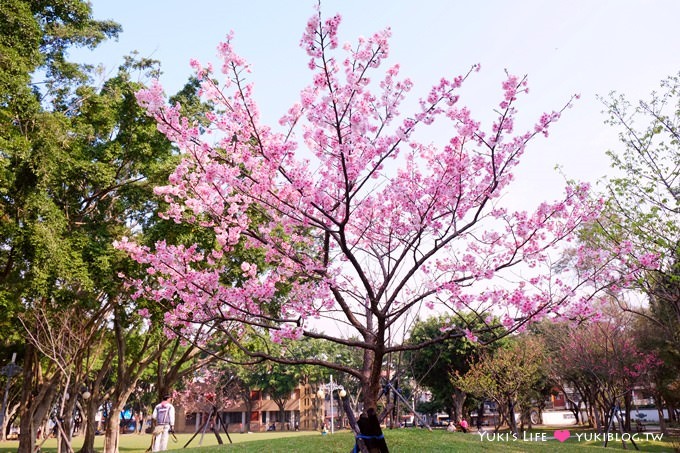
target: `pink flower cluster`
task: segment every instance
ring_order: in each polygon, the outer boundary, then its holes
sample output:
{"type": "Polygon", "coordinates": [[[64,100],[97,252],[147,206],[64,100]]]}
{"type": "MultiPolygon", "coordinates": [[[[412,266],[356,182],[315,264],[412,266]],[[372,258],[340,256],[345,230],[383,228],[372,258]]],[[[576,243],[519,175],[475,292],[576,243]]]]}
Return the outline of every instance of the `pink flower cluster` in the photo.
{"type": "MultiPolygon", "coordinates": [[[[251,86],[243,81],[249,64],[233,51],[231,34],[219,48],[221,77],[212,73],[212,66],[191,62],[201,82],[201,97],[217,107],[206,116],[211,125],[204,131],[181,116],[181,105],[167,106],[158,83],[138,93],[138,100],[157,121],[159,129],[181,150],[183,158],[166,185],[155,190],[170,205],[163,217],[213,230],[216,240],[214,251],[160,243],[150,250],[123,239],[116,245],[149,269],[148,278],[135,282],[136,294],[176,304],[168,322],[191,327],[192,323],[241,322],[271,328],[275,339],[300,337],[308,326],[306,321],[333,310],[362,335],[368,335],[375,318],[391,324],[422,303],[459,309],[479,308],[481,314],[504,313],[503,322],[508,328],[520,328],[528,318],[556,313],[589,299],[579,292],[587,286],[579,274],[561,278],[550,270],[559,245],[573,240],[577,228],[598,216],[603,203],[590,199],[587,185],[567,186],[563,199],[542,204],[533,212],[509,212],[499,205],[513,179],[513,170],[536,135],[545,135],[564,109],[543,115],[530,130],[515,133],[516,100],[528,92],[526,79],[509,74],[502,85],[501,109],[491,127],[485,128],[459,100],[458,89],[478,67],[461,76],[440,81],[420,101],[418,111],[402,116],[400,106],[414,86],[408,78],[400,79],[398,64],[380,71],[389,54],[389,29],[359,41],[356,46],[337,47],[339,16],[324,20],[320,13],[310,18],[300,44],[310,57],[311,84],[301,90],[300,101],[289,109],[280,122],[286,129],[280,131],[262,124],[251,86]],[[239,283],[224,281],[237,243],[240,250],[261,252],[262,264],[242,262],[239,283]],[[450,131],[450,138],[441,146],[418,140],[434,122],[450,131]],[[523,268],[531,275],[514,282],[507,279],[510,270],[523,268]],[[507,285],[495,284],[501,274],[507,285]]],[[[614,275],[603,258],[583,248],[578,255],[599,262],[586,277],[596,288],[614,275]]]]}

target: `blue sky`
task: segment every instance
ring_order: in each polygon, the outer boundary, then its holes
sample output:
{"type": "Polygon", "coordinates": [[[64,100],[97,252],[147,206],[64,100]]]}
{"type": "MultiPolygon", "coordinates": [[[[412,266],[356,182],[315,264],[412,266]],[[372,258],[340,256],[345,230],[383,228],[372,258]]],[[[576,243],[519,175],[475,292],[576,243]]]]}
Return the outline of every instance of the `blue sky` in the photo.
{"type": "MultiPolygon", "coordinates": [[[[560,108],[574,92],[583,96],[553,129],[549,139],[535,141],[518,173],[520,198],[554,198],[563,184],[553,167],[560,164],[567,178],[594,181],[609,172],[604,150],[618,148],[616,131],[603,124],[602,106],[595,94],[605,95],[613,89],[635,99],[643,98],[658,86],[660,80],[680,70],[680,36],[677,32],[680,2],[673,0],[581,0],[559,1],[518,0],[456,1],[390,1],[328,0],[321,3],[325,15],[342,14],[341,41],[351,41],[388,26],[392,27],[391,63],[401,63],[401,75],[411,77],[416,84],[412,95],[424,94],[438,78],[465,73],[472,64],[481,63],[482,71],[474,76],[464,91],[463,102],[481,116],[488,115],[500,100],[500,85],[506,68],[514,74],[528,74],[531,93],[518,105],[528,123],[542,112],[560,108]]],[[[274,123],[298,97],[299,90],[310,81],[306,55],[298,45],[306,21],[313,12],[315,1],[151,0],[92,0],[94,16],[99,19],[113,19],[124,26],[119,40],[106,43],[93,52],[75,51],[73,57],[115,70],[123,56],[136,49],[142,56],[160,59],[164,73],[160,80],[170,94],[180,88],[190,74],[189,58],[215,62],[215,48],[231,29],[235,31],[235,49],[252,64],[256,95],[264,118],[274,123]]]]}

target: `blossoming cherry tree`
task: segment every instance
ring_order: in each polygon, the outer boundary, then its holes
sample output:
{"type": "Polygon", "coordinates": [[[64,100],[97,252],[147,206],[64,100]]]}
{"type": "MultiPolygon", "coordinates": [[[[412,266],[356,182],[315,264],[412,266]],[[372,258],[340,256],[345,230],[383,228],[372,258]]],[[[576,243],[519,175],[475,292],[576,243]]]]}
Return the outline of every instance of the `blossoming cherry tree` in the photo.
{"type": "Polygon", "coordinates": [[[488,330],[507,333],[521,328],[531,319],[560,314],[574,316],[588,307],[588,301],[610,276],[603,266],[593,266],[573,278],[561,278],[550,270],[560,242],[571,240],[577,227],[599,215],[600,203],[589,201],[587,185],[569,185],[560,200],[540,204],[533,212],[513,211],[501,205],[513,181],[513,172],[533,138],[545,135],[564,110],[543,114],[529,130],[515,132],[518,99],[528,93],[526,77],[506,76],[493,122],[485,128],[459,100],[459,88],[478,68],[456,78],[444,78],[403,114],[413,82],[400,76],[398,64],[383,69],[389,54],[389,29],[361,39],[354,45],[338,46],[339,15],[324,20],[319,12],[309,20],[300,45],[308,54],[312,83],[301,90],[299,102],[292,106],[276,125],[263,124],[251,85],[244,80],[250,65],[232,49],[233,36],[219,46],[220,68],[193,61],[202,99],[215,105],[202,127],[182,116],[181,105],[167,105],[159,83],[138,93],[138,100],[182,153],[182,159],[166,185],[155,190],[170,205],[162,216],[209,230],[215,235],[213,249],[162,242],[148,248],[124,237],[117,245],[148,268],[149,279],[133,282],[136,297],[145,296],[174,306],[165,319],[174,332],[195,331],[204,325],[224,334],[237,344],[244,325],[268,332],[274,340],[316,338],[363,350],[361,367],[340,364],[327,357],[291,357],[250,350],[251,355],[283,362],[325,365],[360,380],[365,407],[374,406],[379,395],[382,366],[387,355],[453,336],[477,337],[474,331],[454,327],[441,331],[441,337],[418,344],[403,344],[390,333],[418,310],[474,313],[488,330]],[[433,123],[449,136],[439,144],[432,143],[433,123]],[[234,256],[253,256],[239,263],[238,278],[232,278],[234,256]],[[329,328],[322,319],[331,319],[343,329],[329,328]],[[593,290],[581,293],[587,281],[593,290]]]}

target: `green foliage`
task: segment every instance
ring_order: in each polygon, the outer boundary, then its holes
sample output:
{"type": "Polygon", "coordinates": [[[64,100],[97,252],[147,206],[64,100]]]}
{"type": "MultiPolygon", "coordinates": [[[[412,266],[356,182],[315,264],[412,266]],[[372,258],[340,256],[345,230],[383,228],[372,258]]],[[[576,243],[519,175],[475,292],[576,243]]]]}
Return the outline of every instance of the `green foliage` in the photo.
{"type": "MultiPolygon", "coordinates": [[[[73,64],[66,59],[70,47],[94,47],[106,38],[115,37],[121,28],[113,22],[93,20],[90,3],[80,0],[34,1],[0,0],[0,238],[0,336],[4,345],[25,342],[24,328],[31,333],[30,342],[58,348],[34,362],[36,381],[23,383],[33,388],[33,394],[42,394],[39,386],[54,376],[54,387],[63,385],[46,365],[57,358],[65,375],[75,369],[74,379],[89,379],[90,385],[98,371],[107,372],[99,386],[108,390],[114,405],[126,399],[126,386],[134,385],[154,357],[163,352],[164,345],[172,343],[163,330],[163,308],[140,301],[138,306],[132,305],[118,273],[140,275],[127,256],[113,248],[112,242],[122,236],[147,230],[155,224],[160,203],[153,195],[152,187],[165,179],[176,162],[173,148],[138,104],[134,94],[144,86],[138,81],[159,74],[158,61],[128,57],[114,76],[95,85],[93,66],[73,64]],[[155,321],[147,325],[136,310],[146,303],[155,321]],[[72,331],[59,335],[68,319],[75,320],[72,331]],[[98,325],[100,329],[94,337],[86,333],[98,325]]],[[[42,416],[27,411],[21,418],[37,425],[42,416]]],[[[35,401],[30,404],[49,406],[50,402],[35,401]]],[[[22,445],[22,451],[32,451],[32,445],[22,445]]],[[[26,440],[34,441],[25,425],[26,440]]],[[[93,398],[101,398],[94,387],[93,398]]]]}
{"type": "MultiPolygon", "coordinates": [[[[605,217],[588,238],[605,248],[613,248],[629,241],[633,246],[631,259],[636,260],[647,254],[656,254],[660,258],[661,272],[672,269],[677,256],[680,243],[680,182],[677,177],[680,163],[680,74],[668,78],[661,83],[661,92],[653,92],[647,101],[642,100],[636,105],[630,103],[625,96],[612,92],[608,98],[603,100],[609,117],[606,123],[620,130],[619,136],[623,149],[608,152],[613,168],[619,173],[608,181],[608,209],[605,217]]],[[[638,285],[644,290],[651,290],[641,280],[638,285]]],[[[652,280],[656,277],[651,273],[647,278],[652,280]]]]}
{"type": "MultiPolygon", "coordinates": [[[[450,379],[444,378],[454,374],[464,375],[470,369],[470,364],[476,362],[481,349],[480,344],[473,343],[463,337],[454,337],[433,344],[414,352],[407,352],[405,358],[410,373],[419,385],[426,387],[431,393],[436,405],[451,410],[453,406],[452,397],[456,391],[456,386],[450,379]]],[[[442,335],[442,328],[454,326],[474,329],[482,326],[471,313],[461,318],[452,318],[448,316],[435,317],[416,322],[410,333],[408,344],[417,344],[434,339],[442,335]]],[[[493,339],[491,333],[481,334],[480,343],[493,339]]]]}
{"type": "MultiPolygon", "coordinates": [[[[83,151],[80,106],[88,99],[75,92],[88,78],[87,68],[66,62],[66,50],[72,46],[94,46],[106,38],[117,35],[119,26],[111,22],[101,22],[91,19],[90,5],[80,0],[62,0],[57,2],[2,0],[0,4],[0,235],[2,242],[0,249],[0,304],[3,308],[0,322],[3,332],[17,332],[20,328],[14,322],[22,307],[36,299],[47,298],[58,304],[69,303],[74,294],[94,293],[95,281],[89,270],[101,268],[101,261],[91,259],[97,253],[89,247],[89,242],[99,231],[97,220],[83,217],[86,199],[96,200],[97,193],[86,191],[87,175],[83,168],[90,164],[91,156],[83,151]],[[37,84],[31,81],[41,78],[37,84]]],[[[15,337],[4,341],[16,342],[21,340],[15,337]]]]}
{"type": "Polygon", "coordinates": [[[613,92],[604,101],[608,116],[607,124],[618,129],[622,149],[607,152],[618,175],[608,181],[608,214],[583,237],[603,249],[613,249],[630,244],[630,260],[636,264],[641,263],[645,271],[631,288],[646,295],[649,303],[649,309],[626,308],[641,315],[655,335],[645,344],[663,358],[665,366],[659,369],[660,375],[656,377],[657,384],[663,387],[669,398],[676,394],[680,384],[671,376],[677,376],[680,368],[680,279],[679,265],[680,257],[680,184],[679,175],[680,161],[680,73],[662,81],[659,91],[651,93],[648,99],[633,104],[624,96],[613,92]],[[650,266],[640,258],[654,254],[658,259],[658,267],[650,266]]]}
{"type": "Polygon", "coordinates": [[[290,396],[300,381],[300,376],[298,371],[295,366],[284,365],[274,362],[264,362],[254,370],[253,376],[256,387],[260,389],[270,396],[273,400],[282,405],[290,396]]]}
{"type": "Polygon", "coordinates": [[[415,408],[418,413],[429,415],[434,417],[438,413],[446,410],[445,402],[440,397],[431,401],[420,401],[416,404],[416,408],[415,408]]]}
{"type": "MultiPolygon", "coordinates": [[[[68,49],[72,47],[94,48],[105,39],[117,36],[121,26],[111,21],[97,21],[91,18],[91,5],[81,0],[60,0],[56,1],[38,0],[0,0],[0,107],[14,107],[16,112],[24,114],[36,111],[35,102],[49,101],[60,111],[68,103],[74,86],[78,86],[87,80],[90,67],[69,62],[66,57],[68,49]],[[43,79],[31,85],[31,80],[39,69],[43,79]]],[[[0,117],[0,123],[7,119],[0,117]]]]}
{"type": "Polygon", "coordinates": [[[474,395],[496,402],[502,413],[504,412],[512,430],[516,431],[513,413],[515,408],[525,410],[544,399],[545,394],[549,392],[552,385],[548,376],[547,358],[545,348],[538,337],[524,336],[516,338],[491,353],[485,350],[480,356],[479,361],[473,364],[465,375],[457,374],[452,377],[453,384],[474,395]]]}

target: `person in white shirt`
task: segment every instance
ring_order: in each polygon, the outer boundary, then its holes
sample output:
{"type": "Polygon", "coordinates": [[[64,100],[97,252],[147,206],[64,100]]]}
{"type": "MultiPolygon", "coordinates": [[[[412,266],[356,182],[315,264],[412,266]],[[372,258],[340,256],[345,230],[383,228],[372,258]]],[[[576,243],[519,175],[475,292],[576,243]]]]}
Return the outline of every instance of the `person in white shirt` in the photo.
{"type": "Polygon", "coordinates": [[[153,410],[152,418],[154,421],[155,428],[154,429],[153,452],[163,451],[167,450],[168,438],[170,432],[174,432],[175,414],[175,409],[171,402],[172,402],[172,395],[165,395],[160,403],[153,410]]]}

